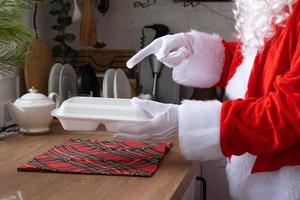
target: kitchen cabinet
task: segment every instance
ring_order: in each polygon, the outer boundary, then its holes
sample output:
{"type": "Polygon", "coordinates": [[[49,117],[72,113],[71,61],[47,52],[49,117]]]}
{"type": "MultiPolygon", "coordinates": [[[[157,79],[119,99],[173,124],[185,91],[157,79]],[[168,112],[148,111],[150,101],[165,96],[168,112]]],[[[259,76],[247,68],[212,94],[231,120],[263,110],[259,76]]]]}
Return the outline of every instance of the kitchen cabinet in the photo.
{"type": "Polygon", "coordinates": [[[196,177],[201,177],[205,179],[206,185],[206,200],[229,200],[231,199],[229,195],[228,186],[225,173],[226,159],[219,159],[221,160],[202,162],[200,167],[191,181],[183,196],[181,200],[204,200],[203,195],[203,182],[199,180],[196,180],[196,177]]]}
{"type": "Polygon", "coordinates": [[[230,200],[230,198],[228,188],[228,184],[226,179],[225,168],[226,164],[226,160],[225,158],[220,160],[203,162],[201,165],[201,174],[203,178],[205,178],[207,186],[207,200],[230,200]]]}
{"type": "Polygon", "coordinates": [[[201,199],[202,200],[202,196],[203,192],[202,189],[202,185],[200,181],[195,178],[201,176],[201,165],[197,170],[194,177],[193,177],[188,186],[188,187],[184,193],[183,198],[182,196],[181,200],[197,200],[201,199]]]}

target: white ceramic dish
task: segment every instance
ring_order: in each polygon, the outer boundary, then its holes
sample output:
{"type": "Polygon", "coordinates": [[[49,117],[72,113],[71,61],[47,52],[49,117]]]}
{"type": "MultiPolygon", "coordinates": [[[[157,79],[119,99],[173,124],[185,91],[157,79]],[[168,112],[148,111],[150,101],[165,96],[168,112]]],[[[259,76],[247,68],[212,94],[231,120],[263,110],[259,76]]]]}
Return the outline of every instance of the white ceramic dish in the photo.
{"type": "Polygon", "coordinates": [[[126,75],[123,70],[119,69],[117,69],[114,76],[114,96],[116,98],[121,98],[130,99],[131,97],[131,87],[128,79],[126,75]]]}
{"type": "Polygon", "coordinates": [[[103,87],[102,89],[103,93],[103,97],[108,98],[114,98],[114,94],[113,90],[114,86],[114,77],[116,70],[112,69],[107,69],[105,73],[103,79],[103,87]]]}
{"type": "Polygon", "coordinates": [[[55,93],[59,93],[59,83],[60,73],[63,66],[61,63],[55,63],[52,67],[50,72],[49,74],[48,89],[48,93],[55,92],[55,93]]]}
{"type": "Polygon", "coordinates": [[[71,96],[73,96],[77,95],[77,76],[75,71],[71,65],[67,64],[65,64],[62,68],[60,73],[59,82],[59,94],[62,100],[63,101],[67,99],[71,96]]]}
{"type": "Polygon", "coordinates": [[[122,123],[122,125],[127,123],[131,125],[139,123],[145,123],[149,118],[149,114],[143,110],[137,107],[132,105],[129,99],[102,98],[88,97],[73,97],[63,102],[60,108],[53,110],[51,114],[59,119],[64,129],[70,131],[94,131],[98,129],[99,123],[105,125],[109,132],[114,132],[111,123],[115,126],[122,123]]]}

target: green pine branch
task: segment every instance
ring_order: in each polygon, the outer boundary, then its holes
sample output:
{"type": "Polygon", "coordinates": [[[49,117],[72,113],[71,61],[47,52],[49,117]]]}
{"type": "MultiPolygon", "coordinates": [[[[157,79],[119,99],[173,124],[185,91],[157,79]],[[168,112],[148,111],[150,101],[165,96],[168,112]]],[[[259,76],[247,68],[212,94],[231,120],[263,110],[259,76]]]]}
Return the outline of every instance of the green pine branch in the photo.
{"type": "Polygon", "coordinates": [[[33,5],[40,0],[0,0],[0,71],[4,72],[8,70],[13,66],[15,67],[24,66],[26,48],[24,47],[33,40],[34,34],[33,30],[25,26],[23,22],[23,18],[24,14],[27,9],[31,9],[33,5]],[[12,44],[15,46],[13,51],[7,51],[7,46],[12,44]]]}
{"type": "Polygon", "coordinates": [[[24,43],[27,43],[31,41],[34,37],[34,33],[31,29],[24,26],[22,22],[14,21],[2,20],[1,15],[0,17],[0,42],[7,42],[7,43],[11,42],[15,42],[20,45],[24,43]]]}

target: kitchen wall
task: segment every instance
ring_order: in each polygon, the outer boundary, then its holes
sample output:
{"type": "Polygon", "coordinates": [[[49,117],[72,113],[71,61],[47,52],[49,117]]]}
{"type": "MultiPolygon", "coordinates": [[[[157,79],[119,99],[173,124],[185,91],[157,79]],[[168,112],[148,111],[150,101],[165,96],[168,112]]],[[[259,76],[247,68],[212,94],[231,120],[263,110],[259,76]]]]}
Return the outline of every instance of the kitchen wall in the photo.
{"type": "MultiPolygon", "coordinates": [[[[193,8],[189,6],[184,8],[182,3],[175,3],[170,0],[157,0],[156,5],[145,8],[134,8],[133,3],[137,0],[110,0],[110,9],[104,17],[100,12],[97,11],[96,7],[99,1],[97,0],[94,7],[98,31],[98,40],[107,44],[106,48],[111,49],[140,49],[140,44],[141,30],[144,25],[150,25],[156,23],[161,23],[167,25],[173,33],[185,31],[192,29],[196,29],[202,31],[220,33],[225,39],[232,40],[234,31],[234,21],[232,13],[232,2],[204,2],[200,5],[193,8]]],[[[55,19],[49,15],[49,3],[44,3],[40,8],[38,14],[38,25],[41,37],[48,39],[50,41],[55,32],[51,30],[51,25],[55,24],[55,19]]],[[[70,26],[69,31],[78,35],[80,24],[74,24],[70,26]]],[[[146,44],[153,38],[153,32],[149,30],[146,33],[146,44]]],[[[74,48],[81,48],[77,39],[72,45],[74,48]]],[[[81,8],[84,0],[77,0],[81,8]]],[[[145,0],[141,0],[141,2],[146,2],[145,0]]]]}

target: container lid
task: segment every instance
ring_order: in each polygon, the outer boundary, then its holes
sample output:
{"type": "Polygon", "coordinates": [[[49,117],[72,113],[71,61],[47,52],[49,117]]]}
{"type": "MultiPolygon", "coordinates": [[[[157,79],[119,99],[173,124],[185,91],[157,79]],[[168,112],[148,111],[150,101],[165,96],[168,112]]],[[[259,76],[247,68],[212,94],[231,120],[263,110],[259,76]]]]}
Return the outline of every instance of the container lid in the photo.
{"type": "Polygon", "coordinates": [[[54,104],[54,102],[49,98],[43,94],[38,92],[39,91],[35,88],[33,86],[30,90],[29,88],[29,93],[28,93],[24,95],[20,98],[16,100],[15,104],[16,104],[19,106],[27,106],[25,107],[32,106],[32,107],[39,106],[46,106],[54,104]]]}

